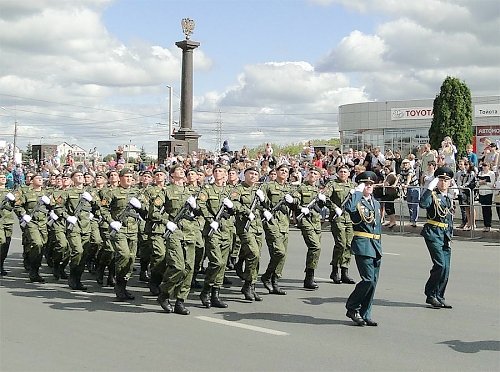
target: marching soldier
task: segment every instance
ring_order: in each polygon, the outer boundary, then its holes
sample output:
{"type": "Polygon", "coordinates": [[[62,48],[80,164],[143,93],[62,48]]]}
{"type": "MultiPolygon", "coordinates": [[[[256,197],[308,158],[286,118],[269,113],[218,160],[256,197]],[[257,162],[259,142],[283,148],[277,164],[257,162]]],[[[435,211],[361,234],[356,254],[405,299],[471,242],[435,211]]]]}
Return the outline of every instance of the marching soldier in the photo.
{"type": "Polygon", "coordinates": [[[302,235],[307,247],[305,276],[304,283],[304,288],[317,290],[318,286],[314,279],[314,272],[317,266],[320,257],[321,249],[321,219],[320,212],[326,201],[326,196],[320,192],[316,184],[319,179],[322,171],[316,167],[312,167],[308,173],[306,181],[297,188],[292,195],[294,199],[294,204],[299,205],[297,210],[301,212],[297,217],[297,221],[301,231],[302,235]]]}
{"type": "Polygon", "coordinates": [[[73,186],[60,195],[56,202],[57,206],[55,210],[56,215],[64,221],[66,221],[66,228],[67,238],[70,249],[70,272],[68,284],[71,289],[78,290],[86,290],[87,288],[82,284],[81,279],[85,266],[90,247],[90,239],[91,227],[90,220],[95,201],[90,194],[84,189],[84,176],[82,172],[77,170],[71,174],[71,178],[73,186]]]}
{"type": "Polygon", "coordinates": [[[361,280],[356,286],[346,302],[346,307],[347,311],[346,316],[352,319],[357,326],[378,326],[377,322],[373,321],[371,314],[372,303],[378,279],[382,255],[381,236],[381,227],[380,204],[373,196],[373,184],[377,181],[377,177],[375,173],[370,171],[366,171],[356,176],[356,181],[358,185],[353,191],[353,195],[347,202],[344,209],[350,214],[354,229],[351,247],[352,251],[355,256],[357,266],[361,280]]]}
{"type": "Polygon", "coordinates": [[[349,193],[355,186],[349,178],[349,168],[342,164],[337,170],[337,178],[328,183],[324,192],[329,198],[327,204],[330,210],[330,222],[331,230],[334,240],[334,245],[332,258],[331,262],[332,270],[330,277],[335,284],[345,283],[350,284],[355,284],[355,281],[350,277],[348,273],[351,257],[351,243],[353,236],[353,226],[349,213],[343,213],[343,204],[351,194],[349,193]],[[339,267],[341,272],[339,277],[339,267]]]}
{"type": "Polygon", "coordinates": [[[4,262],[7,256],[9,249],[12,236],[13,226],[15,215],[13,212],[15,205],[15,195],[7,189],[6,186],[7,179],[5,173],[0,173],[0,275],[5,277],[8,273],[4,268],[4,262]]]}
{"type": "Polygon", "coordinates": [[[197,207],[195,197],[191,195],[185,185],[185,172],[181,165],[176,164],[170,170],[170,183],[167,187],[164,208],[165,215],[163,220],[170,234],[166,239],[166,268],[160,288],[160,293],[157,300],[163,309],[168,313],[174,312],[183,315],[191,313],[185,307],[184,303],[190,291],[194,265],[196,237],[196,231],[200,227],[193,214],[197,207]],[[169,300],[175,298],[176,300],[173,310],[169,300]]]}
{"type": "MultiPolygon", "coordinates": [[[[227,267],[229,270],[233,270],[238,258],[241,246],[241,241],[236,233],[236,229],[233,225],[233,229],[231,233],[232,237],[232,243],[230,253],[228,260],[227,267]]],[[[229,169],[228,174],[227,185],[234,187],[240,184],[239,173],[238,169],[233,167],[229,169]]]]}
{"type": "Polygon", "coordinates": [[[214,183],[206,185],[199,194],[199,208],[206,222],[204,232],[206,239],[206,254],[208,258],[208,266],[205,272],[205,280],[200,296],[202,304],[206,307],[226,308],[227,304],[219,298],[220,289],[223,283],[226,264],[232,243],[232,233],[234,224],[233,211],[234,204],[228,197],[232,187],[225,184],[227,177],[227,171],[226,167],[220,164],[216,164],[213,171],[214,183]]]}
{"type": "Polygon", "coordinates": [[[291,189],[287,182],[289,174],[289,170],[288,166],[283,164],[276,169],[276,180],[264,185],[263,190],[269,203],[268,204],[272,217],[270,220],[264,219],[263,223],[266,241],[269,251],[270,261],[265,272],[261,277],[264,287],[268,290],[270,294],[286,295],[286,292],[279,287],[278,280],[281,277],[287,254],[288,239],[290,220],[290,206],[294,198],[290,195],[291,189]]]}
{"type": "Polygon", "coordinates": [[[427,209],[427,220],[421,232],[426,244],[433,263],[429,278],[425,286],[426,303],[431,305],[434,308],[445,308],[450,309],[453,307],[445,302],[445,292],[448,281],[450,269],[451,249],[451,242],[453,234],[452,207],[452,202],[448,195],[448,191],[450,183],[453,178],[453,172],[450,168],[442,167],[436,170],[434,174],[434,179],[429,183],[428,188],[424,191],[420,200],[420,207],[427,209]]]}
{"type": "Polygon", "coordinates": [[[47,226],[47,215],[50,208],[50,199],[45,195],[45,191],[42,187],[43,183],[43,179],[41,174],[35,174],[32,179],[31,185],[23,192],[17,191],[15,195],[16,199],[15,208],[16,215],[21,219],[21,225],[24,229],[26,236],[25,257],[26,261],[26,265],[29,269],[29,277],[31,282],[36,282],[43,283],[46,281],[39,275],[39,269],[41,265],[43,251],[48,239],[47,226]]]}
{"type": "MultiPolygon", "coordinates": [[[[151,243],[149,239],[149,235],[146,231],[146,221],[142,220],[139,223],[138,246],[138,256],[140,260],[140,269],[139,280],[142,282],[149,282],[148,266],[149,262],[149,258],[151,254],[151,243]],[[144,255],[144,261],[142,258],[144,255]]],[[[142,173],[140,177],[139,190],[139,197],[147,201],[147,203],[150,199],[150,191],[152,187],[153,180],[153,176],[151,171],[147,170],[142,173]]],[[[149,209],[146,205],[144,209],[149,209]]]]}
{"type": "Polygon", "coordinates": [[[119,186],[111,190],[105,197],[107,208],[101,208],[101,212],[104,220],[109,223],[110,229],[110,240],[114,251],[115,259],[115,274],[116,278],[115,291],[117,300],[122,301],[136,299],[126,288],[127,283],[131,275],[137,250],[138,230],[138,221],[144,213],[143,204],[137,197],[137,191],[133,186],[133,171],[127,168],[123,168],[119,174],[119,186]]]}
{"type": "Polygon", "coordinates": [[[244,171],[244,181],[233,189],[230,199],[233,201],[236,218],[235,220],[236,230],[241,242],[241,247],[239,259],[235,266],[237,274],[245,281],[241,291],[247,301],[262,301],[262,297],[257,294],[255,290],[255,285],[258,275],[258,270],[261,251],[263,240],[263,230],[261,216],[261,203],[265,203],[265,195],[258,185],[259,173],[257,167],[251,166],[244,171]],[[243,273],[243,264],[245,264],[245,269],[243,273]]]}

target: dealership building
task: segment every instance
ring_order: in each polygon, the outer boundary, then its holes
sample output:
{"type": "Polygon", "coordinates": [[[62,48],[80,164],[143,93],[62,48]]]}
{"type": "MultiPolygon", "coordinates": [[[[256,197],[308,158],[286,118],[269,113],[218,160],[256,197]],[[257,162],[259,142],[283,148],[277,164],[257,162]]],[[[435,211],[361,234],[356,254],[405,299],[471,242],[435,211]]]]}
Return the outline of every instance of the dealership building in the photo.
{"type": "MultiPolygon", "coordinates": [[[[356,103],[339,106],[339,129],[341,142],[343,150],[350,148],[357,150],[363,149],[367,146],[378,147],[383,151],[386,149],[401,150],[403,155],[413,151],[421,145],[430,142],[428,133],[433,116],[433,99],[356,103]]],[[[500,143],[500,96],[490,96],[486,97],[472,97],[473,123],[474,136],[473,143],[476,153],[481,153],[487,140],[500,143]]]]}

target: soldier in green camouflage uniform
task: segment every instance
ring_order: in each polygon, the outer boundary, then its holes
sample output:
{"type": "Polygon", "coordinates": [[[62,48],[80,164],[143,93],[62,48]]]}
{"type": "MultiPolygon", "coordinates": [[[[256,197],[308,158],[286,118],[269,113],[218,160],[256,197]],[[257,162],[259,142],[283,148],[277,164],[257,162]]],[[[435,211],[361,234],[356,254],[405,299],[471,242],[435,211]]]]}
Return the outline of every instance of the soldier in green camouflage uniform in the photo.
{"type": "Polygon", "coordinates": [[[253,301],[262,301],[262,297],[257,294],[255,290],[255,285],[258,275],[258,270],[261,251],[263,240],[263,229],[261,217],[262,204],[265,202],[265,196],[257,184],[259,177],[259,173],[256,167],[249,167],[244,171],[245,180],[232,190],[230,198],[234,202],[236,232],[241,240],[241,249],[238,263],[235,265],[238,275],[244,280],[244,284],[241,290],[246,300],[253,301]],[[244,262],[245,268],[244,273],[241,269],[244,262]],[[248,231],[245,227],[250,220],[248,231]],[[253,203],[257,207],[251,209],[253,203]]]}
{"type": "Polygon", "coordinates": [[[24,229],[26,236],[25,256],[29,270],[29,277],[31,282],[38,282],[42,283],[46,281],[40,276],[39,271],[41,264],[44,247],[46,245],[48,236],[47,231],[47,216],[50,206],[50,201],[42,187],[43,183],[43,179],[41,174],[37,174],[33,176],[31,185],[23,191],[18,191],[14,194],[16,199],[15,206],[15,211],[17,215],[21,220],[21,225],[24,229]]]}
{"type": "Polygon", "coordinates": [[[130,300],[136,298],[126,289],[127,283],[131,275],[137,249],[138,231],[138,222],[141,217],[141,213],[145,215],[147,206],[145,202],[137,199],[138,194],[137,189],[132,186],[134,182],[133,173],[129,168],[123,168],[120,172],[120,182],[119,187],[113,189],[105,196],[106,200],[106,204],[109,208],[101,208],[101,213],[105,221],[108,222],[111,229],[110,236],[110,240],[114,250],[115,258],[115,273],[116,277],[115,292],[116,296],[119,301],[130,300]]]}
{"type": "Polygon", "coordinates": [[[6,188],[6,173],[0,173],[0,275],[5,277],[8,273],[4,268],[4,262],[7,256],[9,249],[12,236],[13,224],[15,219],[15,215],[13,212],[15,204],[15,195],[10,190],[6,188]]]}
{"type": "Polygon", "coordinates": [[[346,213],[342,210],[344,201],[351,195],[350,192],[355,186],[349,178],[349,168],[346,166],[342,166],[337,169],[337,178],[329,182],[325,188],[324,192],[328,197],[327,205],[330,210],[330,221],[331,231],[335,242],[331,262],[332,270],[330,277],[335,284],[345,283],[350,284],[355,284],[355,281],[349,276],[348,271],[351,258],[351,244],[353,237],[353,225],[349,213],[346,213]],[[339,277],[339,267],[341,271],[341,275],[339,277]]]}
{"type": "Polygon", "coordinates": [[[179,165],[174,165],[170,171],[171,184],[166,187],[166,194],[164,208],[164,215],[162,219],[170,233],[166,240],[166,268],[157,301],[167,313],[173,312],[183,315],[187,315],[191,312],[185,308],[184,302],[189,294],[193,274],[196,238],[196,231],[200,228],[192,213],[197,207],[195,199],[184,185],[185,177],[184,169],[179,165]],[[173,298],[177,299],[173,310],[169,300],[173,298]],[[187,213],[181,213],[185,205],[187,213]]]}
{"type": "Polygon", "coordinates": [[[297,218],[302,235],[307,247],[306,264],[304,284],[304,288],[309,289],[316,289],[319,287],[314,280],[314,271],[316,268],[320,257],[321,249],[321,218],[320,213],[321,209],[325,204],[326,198],[324,194],[320,193],[316,184],[320,176],[321,172],[320,168],[312,167],[308,173],[306,181],[299,186],[293,193],[294,203],[299,206],[298,210],[298,217],[302,215],[302,218],[297,218]]]}
{"type": "Polygon", "coordinates": [[[276,170],[272,170],[276,173],[276,180],[264,185],[262,188],[268,201],[268,208],[273,212],[270,220],[264,219],[263,223],[267,245],[269,250],[270,261],[265,272],[261,277],[264,287],[272,294],[284,295],[287,293],[278,286],[278,279],[281,278],[287,252],[289,228],[290,220],[289,216],[290,212],[289,203],[293,203],[293,197],[290,195],[291,189],[287,182],[289,173],[289,168],[285,165],[281,165],[276,170]]]}
{"type": "Polygon", "coordinates": [[[205,220],[204,234],[206,237],[206,252],[208,260],[208,266],[205,272],[205,279],[200,298],[203,305],[208,308],[212,306],[219,308],[226,308],[227,304],[220,299],[219,295],[221,286],[223,285],[225,269],[232,242],[232,234],[234,227],[233,209],[234,205],[228,197],[233,186],[225,185],[227,178],[227,170],[223,165],[215,164],[213,172],[214,180],[213,184],[205,185],[199,196],[199,208],[205,220]]]}
{"type": "MultiPolygon", "coordinates": [[[[196,280],[198,273],[203,272],[203,261],[205,257],[205,246],[204,239],[202,235],[202,231],[204,227],[205,222],[203,216],[196,216],[195,218],[199,224],[199,228],[195,232],[196,237],[195,252],[195,258],[193,272],[193,277],[191,287],[195,289],[200,289],[201,285],[196,280]]],[[[198,195],[201,189],[197,169],[193,168],[187,170],[186,175],[186,182],[185,186],[187,187],[189,193],[194,196],[198,195]]]]}
{"type": "MultiPolygon", "coordinates": [[[[151,254],[151,243],[149,237],[149,235],[146,231],[146,220],[139,220],[138,247],[138,256],[140,260],[140,267],[139,280],[142,282],[149,282],[150,276],[149,278],[148,268],[149,258],[151,254]]],[[[138,187],[139,192],[137,198],[147,200],[149,201],[150,197],[150,190],[152,187],[153,180],[153,176],[151,171],[145,170],[140,176],[140,181],[138,187]]]]}
{"type": "MultiPolygon", "coordinates": [[[[228,258],[227,268],[230,270],[233,270],[239,256],[241,245],[241,241],[236,233],[236,229],[234,225],[231,233],[232,239],[232,243],[229,257],[228,258]]],[[[233,188],[240,184],[239,173],[238,168],[230,168],[228,172],[228,177],[227,184],[233,188]]]]}
{"type": "Polygon", "coordinates": [[[97,260],[96,256],[103,242],[99,229],[99,224],[97,219],[98,211],[100,207],[100,202],[98,190],[95,187],[95,177],[91,173],[87,172],[84,175],[84,188],[92,197],[94,201],[93,206],[94,210],[90,216],[90,244],[86,262],[86,267],[89,272],[94,273],[97,267],[97,260]]]}
{"type": "Polygon", "coordinates": [[[70,249],[70,272],[68,284],[71,289],[78,290],[86,290],[87,288],[82,284],[81,279],[85,266],[90,247],[90,241],[91,227],[90,218],[93,217],[96,202],[90,194],[84,189],[84,174],[80,171],[74,171],[71,175],[73,186],[60,195],[56,202],[55,212],[62,220],[66,222],[66,229],[67,237],[70,249]]]}

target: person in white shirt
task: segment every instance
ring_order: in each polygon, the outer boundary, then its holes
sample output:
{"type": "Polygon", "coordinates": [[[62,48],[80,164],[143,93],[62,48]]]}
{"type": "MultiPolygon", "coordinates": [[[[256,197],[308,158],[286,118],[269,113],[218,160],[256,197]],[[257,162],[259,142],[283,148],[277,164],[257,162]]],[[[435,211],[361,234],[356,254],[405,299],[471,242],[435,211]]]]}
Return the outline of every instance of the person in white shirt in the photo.
{"type": "Polygon", "coordinates": [[[484,162],[482,164],[482,169],[479,173],[477,177],[478,181],[479,197],[479,201],[481,205],[482,209],[483,218],[484,224],[483,232],[489,232],[491,228],[492,213],[493,193],[493,188],[495,184],[495,173],[490,170],[490,163],[484,162]]]}

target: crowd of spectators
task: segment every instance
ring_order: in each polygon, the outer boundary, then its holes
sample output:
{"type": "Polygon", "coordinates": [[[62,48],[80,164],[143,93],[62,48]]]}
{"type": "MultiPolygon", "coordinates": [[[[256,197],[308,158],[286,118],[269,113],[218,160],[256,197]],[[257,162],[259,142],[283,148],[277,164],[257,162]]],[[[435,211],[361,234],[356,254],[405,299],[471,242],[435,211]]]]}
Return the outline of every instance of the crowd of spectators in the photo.
{"type": "MultiPolygon", "coordinates": [[[[169,167],[173,164],[180,163],[187,169],[196,168],[201,178],[208,184],[213,180],[212,171],[216,162],[226,165],[243,181],[243,171],[250,166],[257,166],[261,173],[261,182],[272,180],[275,175],[274,169],[281,164],[287,164],[290,168],[290,182],[295,185],[300,184],[307,175],[309,169],[314,166],[323,169],[320,186],[335,178],[338,166],[345,165],[349,167],[351,180],[355,179],[356,175],[366,170],[372,170],[378,177],[378,185],[375,189],[375,197],[381,201],[386,226],[392,227],[396,225],[394,202],[399,198],[406,200],[411,225],[416,227],[419,213],[418,203],[421,191],[433,177],[434,170],[442,166],[447,166],[455,172],[453,192],[461,211],[461,229],[468,230],[475,228],[476,214],[472,204],[476,201],[481,205],[485,232],[491,229],[492,207],[496,207],[497,216],[500,220],[500,153],[497,143],[486,140],[484,150],[481,154],[474,154],[472,145],[467,146],[467,157],[457,158],[457,150],[450,137],[446,137],[438,150],[432,149],[429,143],[405,155],[398,149],[386,149],[383,154],[380,148],[368,146],[363,150],[346,149],[343,153],[339,148],[328,150],[324,153],[318,150],[309,142],[299,155],[283,154],[273,150],[271,144],[266,144],[264,150],[251,157],[247,147],[232,152],[226,140],[219,153],[198,153],[194,151],[186,155],[170,154],[161,165],[153,162],[148,164],[139,158],[135,164],[137,172],[169,167]]],[[[41,173],[46,181],[52,177],[77,169],[85,173],[107,172],[112,169],[119,170],[126,166],[125,160],[118,154],[117,158],[112,158],[107,162],[87,161],[77,164],[67,159],[66,164],[56,164],[49,162],[38,164],[32,160],[27,164],[15,166],[5,162],[0,165],[0,171],[7,173],[7,188],[15,188],[25,183],[27,178],[34,172],[41,173]]]]}

